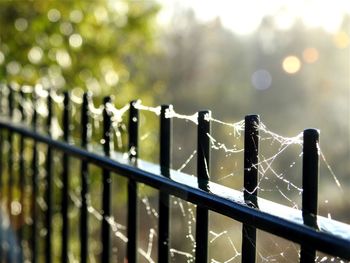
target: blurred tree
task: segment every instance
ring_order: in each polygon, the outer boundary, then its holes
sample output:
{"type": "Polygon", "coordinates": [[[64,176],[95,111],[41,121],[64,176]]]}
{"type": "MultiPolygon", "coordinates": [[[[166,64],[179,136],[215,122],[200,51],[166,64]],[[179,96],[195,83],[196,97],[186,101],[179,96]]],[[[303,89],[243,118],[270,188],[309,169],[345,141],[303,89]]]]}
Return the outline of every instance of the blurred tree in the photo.
{"type": "MultiPolygon", "coordinates": [[[[87,1],[83,0],[65,1],[55,1],[38,0],[34,1],[0,1],[0,81],[10,82],[14,81],[20,84],[34,85],[41,82],[45,87],[61,90],[71,89],[76,91],[89,90],[101,101],[102,96],[115,95],[118,106],[123,106],[133,99],[142,99],[147,104],[152,105],[153,95],[151,91],[155,83],[147,80],[147,58],[156,51],[154,44],[155,20],[159,7],[155,1],[107,0],[87,1]]],[[[100,204],[100,169],[90,168],[90,175],[92,202],[100,204]]],[[[148,151],[144,155],[140,154],[143,159],[151,156],[156,150],[158,138],[150,136],[149,140],[143,142],[142,147],[148,151]]],[[[97,238],[92,239],[92,249],[91,253],[98,257],[100,250],[94,251],[94,247],[99,247],[98,229],[99,223],[91,224],[91,234],[97,238]]],[[[113,196],[118,195],[118,203],[112,206],[123,206],[125,202],[125,195],[126,189],[122,187],[122,191],[114,191],[113,196]]],[[[74,255],[79,255],[77,239],[70,241],[70,248],[74,255]]],[[[72,132],[79,134],[79,114],[73,114],[75,124],[72,132]]],[[[147,126],[146,131],[155,126],[155,120],[140,123],[142,127],[147,126]]],[[[79,182],[70,180],[70,185],[73,189],[78,186],[79,182]]],[[[52,241],[56,247],[60,240],[56,234],[52,241]]],[[[100,140],[101,134],[95,132],[93,136],[96,141],[100,140]]],[[[57,262],[60,251],[55,248],[54,257],[57,262]]],[[[59,202],[59,190],[53,198],[55,202],[59,202]]],[[[61,225],[54,217],[55,230],[61,225]]],[[[79,169],[76,163],[71,163],[72,170],[79,169]]],[[[79,221],[76,217],[71,219],[72,226],[79,221]]],[[[123,213],[127,210],[118,208],[119,213],[123,213]]],[[[44,249],[46,245],[42,243],[38,245],[44,249]]],[[[121,185],[125,185],[126,181],[122,181],[121,185]]],[[[60,116],[61,111],[55,113],[60,116]]]]}
{"type": "Polygon", "coordinates": [[[14,80],[21,84],[34,84],[40,81],[46,86],[54,87],[59,89],[76,87],[91,91],[96,95],[114,94],[118,96],[118,103],[123,104],[135,97],[151,99],[150,93],[144,89],[145,77],[146,57],[154,51],[153,46],[154,19],[159,7],[154,1],[141,2],[137,1],[111,1],[107,0],[93,1],[52,1],[39,0],[35,1],[10,1],[0,2],[0,78],[9,81],[14,80]]]}

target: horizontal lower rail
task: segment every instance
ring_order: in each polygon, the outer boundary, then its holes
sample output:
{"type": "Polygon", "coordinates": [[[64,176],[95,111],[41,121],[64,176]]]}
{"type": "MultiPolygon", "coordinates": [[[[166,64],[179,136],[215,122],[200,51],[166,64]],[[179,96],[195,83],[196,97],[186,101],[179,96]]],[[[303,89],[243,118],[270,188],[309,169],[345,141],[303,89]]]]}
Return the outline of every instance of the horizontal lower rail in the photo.
{"type": "MultiPolygon", "coordinates": [[[[242,203],[233,201],[218,195],[206,192],[197,188],[174,181],[159,174],[146,171],[134,166],[117,161],[64,142],[55,140],[47,136],[42,135],[18,124],[9,123],[5,120],[0,120],[0,129],[6,129],[49,146],[56,149],[110,171],[161,190],[167,193],[231,218],[245,224],[253,226],[259,229],[297,243],[303,245],[307,245],[319,251],[335,256],[350,260],[350,241],[349,234],[341,237],[334,234],[316,230],[291,219],[289,220],[280,216],[281,211],[272,211],[269,213],[252,208],[247,206],[242,203]]],[[[349,233],[349,226],[344,224],[339,223],[338,232],[344,231],[349,233]],[[344,225],[343,230],[341,225],[344,225]]]]}

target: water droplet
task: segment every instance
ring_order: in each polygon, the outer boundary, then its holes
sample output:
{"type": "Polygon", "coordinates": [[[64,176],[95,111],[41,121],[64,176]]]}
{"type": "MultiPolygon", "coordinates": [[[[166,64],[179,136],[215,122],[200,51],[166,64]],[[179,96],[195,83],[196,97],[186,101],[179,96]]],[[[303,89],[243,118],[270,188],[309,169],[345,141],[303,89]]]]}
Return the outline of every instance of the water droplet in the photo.
{"type": "Polygon", "coordinates": [[[133,146],[132,146],[129,151],[130,155],[135,156],[136,156],[137,152],[136,153],[136,148],[133,146]]]}

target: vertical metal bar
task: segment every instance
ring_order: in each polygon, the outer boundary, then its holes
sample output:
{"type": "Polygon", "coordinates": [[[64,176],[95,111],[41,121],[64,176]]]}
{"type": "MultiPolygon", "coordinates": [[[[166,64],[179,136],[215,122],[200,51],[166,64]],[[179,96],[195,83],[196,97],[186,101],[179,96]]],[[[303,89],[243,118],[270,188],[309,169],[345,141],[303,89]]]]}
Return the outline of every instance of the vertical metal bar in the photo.
{"type": "MultiPolygon", "coordinates": [[[[47,230],[45,240],[46,245],[45,252],[46,262],[49,263],[52,261],[51,253],[52,254],[51,236],[52,228],[52,162],[53,164],[52,155],[52,149],[49,145],[47,148],[46,165],[46,201],[47,207],[45,219],[45,226],[47,230]]],[[[49,92],[47,99],[47,107],[48,111],[47,122],[47,132],[49,136],[51,136],[52,120],[53,113],[52,100],[51,94],[49,92]]]]}
{"type": "MultiPolygon", "coordinates": [[[[102,262],[108,263],[110,262],[111,248],[111,233],[110,226],[108,222],[108,218],[111,214],[111,177],[109,169],[103,169],[103,176],[102,209],[102,213],[103,217],[102,224],[102,262]]],[[[111,97],[104,97],[103,122],[103,148],[105,156],[110,157],[111,143],[113,142],[111,128],[111,114],[108,107],[111,102],[111,97]]]]}
{"type": "MultiPolygon", "coordinates": [[[[8,211],[10,219],[12,218],[12,212],[11,205],[13,201],[14,182],[13,161],[14,163],[13,152],[13,133],[10,131],[8,131],[8,202],[8,211]]],[[[9,118],[11,119],[13,118],[14,106],[14,91],[11,85],[8,86],[9,91],[8,100],[8,106],[9,118]]]]}
{"type": "MultiPolygon", "coordinates": [[[[206,110],[198,112],[197,142],[197,176],[198,184],[199,188],[205,191],[209,191],[210,160],[210,143],[208,134],[210,134],[211,130],[211,124],[209,119],[211,116],[211,112],[206,110]]],[[[208,254],[208,225],[209,217],[208,210],[198,204],[196,214],[196,249],[195,256],[197,263],[203,263],[207,262],[208,254]]]]}
{"type": "MultiPolygon", "coordinates": [[[[3,203],[2,205],[4,195],[3,194],[3,167],[4,169],[3,162],[3,140],[4,138],[2,129],[0,129],[0,204],[2,208],[3,203]]],[[[3,99],[3,87],[4,86],[0,85],[0,114],[3,115],[3,109],[2,105],[3,99]]],[[[2,217],[0,217],[0,244],[4,244],[3,243],[3,237],[4,235],[2,229],[3,224],[2,217]]],[[[2,245],[0,247],[0,259],[4,258],[3,257],[3,252],[2,245]]]]}
{"type": "Polygon", "coordinates": [[[3,158],[3,154],[4,150],[3,148],[4,132],[1,128],[0,130],[0,163],[0,205],[3,201],[3,196],[4,198],[3,191],[4,187],[3,189],[4,180],[3,175],[4,171],[3,158]]]}
{"type": "MultiPolygon", "coordinates": [[[[32,253],[32,263],[36,263],[37,261],[38,248],[37,245],[37,237],[38,227],[37,223],[38,211],[37,205],[38,185],[38,150],[37,143],[35,140],[33,143],[32,172],[32,231],[31,235],[32,239],[31,241],[32,253]]],[[[33,91],[33,96],[32,100],[33,106],[33,120],[32,118],[33,130],[36,131],[37,129],[37,95],[35,91],[33,91]]]]}
{"type": "MultiPolygon", "coordinates": [[[[253,207],[258,207],[257,201],[258,187],[257,189],[258,179],[258,162],[259,140],[259,125],[260,121],[258,115],[249,115],[245,117],[244,153],[244,199],[247,205],[253,207]]],[[[249,225],[243,224],[242,237],[242,262],[251,263],[256,262],[256,228],[249,225]]]]}
{"type": "MultiPolygon", "coordinates": [[[[85,160],[82,160],[81,167],[81,178],[82,182],[81,197],[82,203],[81,207],[80,226],[80,242],[81,248],[80,246],[81,263],[86,263],[88,255],[88,195],[89,191],[88,164],[85,160]]],[[[90,135],[89,113],[89,109],[90,93],[84,93],[83,98],[83,102],[81,112],[81,144],[82,148],[87,149],[88,144],[90,135]]]]}
{"type": "MultiPolygon", "coordinates": [[[[19,182],[20,196],[21,212],[19,216],[20,226],[18,236],[19,234],[19,239],[21,243],[22,245],[24,236],[23,233],[25,225],[25,207],[24,203],[25,197],[25,185],[26,187],[25,178],[25,160],[24,153],[25,145],[24,136],[20,135],[19,144],[19,182]]],[[[21,116],[21,121],[24,123],[26,120],[24,109],[22,104],[24,99],[24,94],[22,90],[20,90],[19,97],[20,102],[19,105],[19,109],[21,116]]],[[[23,247],[21,250],[23,251],[23,247]]]]}
{"type": "MultiPolygon", "coordinates": [[[[302,200],[302,212],[303,216],[304,224],[317,229],[318,198],[318,193],[319,159],[319,131],[315,129],[305,129],[303,135],[303,156],[302,181],[303,185],[302,200]]],[[[304,263],[313,262],[315,261],[316,253],[315,249],[311,248],[307,245],[302,245],[300,255],[300,262],[304,263]]]]}
{"type": "MultiPolygon", "coordinates": [[[[62,216],[62,249],[61,262],[68,262],[69,230],[68,209],[69,183],[68,179],[69,167],[69,158],[68,154],[64,153],[63,156],[63,161],[62,182],[63,186],[62,191],[62,203],[61,201],[62,208],[62,212],[61,210],[62,216]]],[[[70,114],[70,96],[69,92],[64,92],[64,102],[63,121],[64,141],[67,142],[69,141],[69,136],[70,114]]]]}
{"type": "Polygon", "coordinates": [[[4,167],[3,164],[3,142],[4,138],[3,134],[3,130],[1,128],[0,133],[0,157],[1,155],[0,162],[0,200],[2,203],[3,199],[3,179],[4,181],[3,174],[4,167]]]}
{"type": "MultiPolygon", "coordinates": [[[[128,185],[128,225],[127,232],[128,236],[127,253],[128,263],[136,263],[137,261],[137,207],[137,184],[135,180],[129,178],[128,185]]],[[[138,132],[139,114],[138,109],[135,108],[136,101],[130,102],[129,117],[129,126],[128,130],[129,134],[129,158],[130,162],[134,164],[137,162],[138,152],[138,132]]]]}
{"type": "MultiPolygon", "coordinates": [[[[171,159],[171,153],[172,123],[172,118],[166,118],[166,111],[170,109],[171,105],[161,105],[160,128],[160,160],[161,174],[168,178],[170,177],[171,159]]],[[[159,222],[158,254],[158,261],[164,263],[169,263],[169,199],[169,195],[160,190],[159,197],[159,222]]]]}
{"type": "MultiPolygon", "coordinates": [[[[0,206],[3,200],[3,131],[4,130],[0,129],[0,167],[0,206]]],[[[3,87],[4,86],[0,85],[0,113],[3,117],[3,109],[2,105],[3,99],[3,87]]],[[[1,247],[0,249],[0,256],[1,254],[1,247]]]]}

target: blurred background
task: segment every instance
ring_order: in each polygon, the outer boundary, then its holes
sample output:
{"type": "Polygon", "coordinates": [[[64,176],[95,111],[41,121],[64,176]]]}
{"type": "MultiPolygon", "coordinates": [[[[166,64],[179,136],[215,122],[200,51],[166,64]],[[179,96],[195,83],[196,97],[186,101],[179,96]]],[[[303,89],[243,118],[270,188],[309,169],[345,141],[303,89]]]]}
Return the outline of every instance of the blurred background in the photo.
{"type": "MultiPolygon", "coordinates": [[[[316,128],[321,130],[321,148],[325,159],[321,158],[319,201],[321,214],[350,224],[349,201],[346,195],[350,188],[350,2],[345,0],[265,1],[252,0],[244,1],[130,1],[110,0],[88,1],[79,0],[71,1],[6,1],[0,1],[0,81],[4,83],[13,81],[21,85],[34,85],[39,82],[46,88],[61,91],[68,89],[79,96],[85,90],[92,91],[98,104],[105,95],[114,95],[116,108],[120,108],[133,99],[141,99],[144,105],[153,106],[168,103],[173,104],[177,112],[190,115],[201,109],[212,109],[214,118],[227,123],[238,122],[251,113],[259,114],[267,129],[284,137],[294,137],[307,128],[316,128]]],[[[261,196],[293,207],[300,206],[300,191],[293,191],[276,179],[275,172],[282,175],[291,182],[301,188],[301,147],[293,145],[288,150],[278,155],[274,164],[274,170],[261,173],[268,179],[260,184],[261,196]]],[[[183,164],[196,148],[195,141],[195,126],[180,120],[174,120],[174,168],[195,175],[195,158],[182,168],[183,164]]],[[[237,155],[233,157],[216,150],[213,154],[212,180],[238,190],[242,190],[242,156],[237,155]]],[[[141,158],[158,163],[158,119],[145,111],[141,129],[141,158]]],[[[232,137],[232,130],[216,123],[213,128],[214,137],[229,147],[242,144],[242,138],[232,137]]],[[[273,156],[278,153],[281,145],[270,140],[261,143],[266,157],[273,156]]],[[[180,229],[183,222],[188,222],[187,216],[181,215],[182,219],[173,225],[180,229]]],[[[155,195],[151,190],[144,190],[145,194],[152,201],[155,195]]],[[[180,246],[181,238],[173,243],[180,246]]],[[[186,262],[179,258],[173,262],[186,262]]],[[[224,222],[225,218],[212,221],[224,222]]],[[[94,253],[99,254],[97,247],[94,253]]]]}
{"type": "MultiPolygon", "coordinates": [[[[166,54],[167,59],[156,60],[155,65],[163,65],[160,69],[155,67],[155,74],[163,80],[165,92],[161,99],[167,98],[180,112],[191,113],[204,108],[212,109],[215,117],[221,120],[233,122],[241,119],[246,114],[257,113],[270,130],[286,137],[294,136],[306,128],[316,128],[321,130],[321,147],[326,159],[343,186],[343,193],[330,179],[332,174],[321,160],[320,195],[321,205],[331,194],[336,200],[333,208],[337,207],[336,217],[349,223],[348,208],[350,204],[343,194],[349,184],[350,164],[350,52],[350,4],[346,1],[287,1],[253,1],[235,2],[211,1],[204,4],[200,1],[167,1],[158,14],[157,20],[162,29],[160,39],[162,55],[166,54]]],[[[290,167],[285,159],[280,167],[290,167]]],[[[291,173],[300,173],[297,169],[291,173]]]]}

